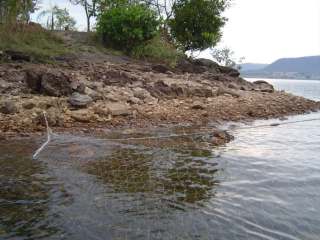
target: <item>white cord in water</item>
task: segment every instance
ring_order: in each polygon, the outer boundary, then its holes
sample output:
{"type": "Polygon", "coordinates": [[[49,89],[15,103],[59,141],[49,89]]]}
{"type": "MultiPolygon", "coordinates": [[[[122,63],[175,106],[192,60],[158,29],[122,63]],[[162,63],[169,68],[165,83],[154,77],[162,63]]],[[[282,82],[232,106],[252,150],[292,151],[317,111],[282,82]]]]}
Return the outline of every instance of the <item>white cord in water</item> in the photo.
{"type": "Polygon", "coordinates": [[[46,124],[47,132],[47,141],[44,143],[42,145],[33,155],[33,159],[36,159],[38,156],[49,143],[51,140],[51,128],[50,130],[49,125],[47,119],[46,114],[47,113],[43,112],[44,119],[46,124]]]}

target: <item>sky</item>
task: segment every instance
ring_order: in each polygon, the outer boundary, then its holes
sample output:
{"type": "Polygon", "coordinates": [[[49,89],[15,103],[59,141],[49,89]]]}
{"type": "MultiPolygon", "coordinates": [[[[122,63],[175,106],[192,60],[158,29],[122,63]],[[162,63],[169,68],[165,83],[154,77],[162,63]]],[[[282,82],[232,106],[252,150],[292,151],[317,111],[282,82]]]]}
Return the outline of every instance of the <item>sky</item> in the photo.
{"type": "MultiPolygon", "coordinates": [[[[233,0],[232,5],[224,14],[229,20],[223,29],[223,37],[218,47],[227,47],[233,50],[236,58],[245,57],[245,62],[258,63],[270,63],[280,58],[287,57],[298,57],[305,56],[320,55],[320,0],[233,0]]],[[[86,24],[85,11],[79,6],[74,6],[67,0],[42,0],[42,6],[45,8],[52,4],[56,4],[62,7],[66,7],[72,16],[76,19],[78,29],[85,30],[86,24]]],[[[206,57],[210,57],[210,52],[206,51],[199,56],[206,57]]]]}

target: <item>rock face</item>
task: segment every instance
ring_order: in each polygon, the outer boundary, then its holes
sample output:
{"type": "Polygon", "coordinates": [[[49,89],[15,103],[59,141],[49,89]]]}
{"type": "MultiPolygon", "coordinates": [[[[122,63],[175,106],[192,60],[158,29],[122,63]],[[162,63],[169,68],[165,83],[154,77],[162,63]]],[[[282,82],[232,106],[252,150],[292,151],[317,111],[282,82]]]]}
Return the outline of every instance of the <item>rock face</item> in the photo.
{"type": "Polygon", "coordinates": [[[221,66],[217,64],[217,63],[211,60],[207,59],[203,59],[199,58],[201,59],[190,60],[192,59],[184,59],[179,62],[177,66],[177,69],[183,71],[181,72],[196,73],[202,73],[207,72],[215,74],[223,74],[227,75],[231,77],[239,77],[241,73],[237,70],[230,67],[221,66]]]}
{"type": "Polygon", "coordinates": [[[69,98],[69,102],[73,107],[80,108],[84,108],[88,106],[89,104],[93,102],[93,100],[90,96],[82,94],[76,92],[72,94],[73,95],[69,98]]]}
{"type": "Polygon", "coordinates": [[[2,103],[0,108],[0,112],[4,114],[14,114],[18,112],[18,109],[15,103],[11,101],[6,101],[2,103]]]}
{"type": "Polygon", "coordinates": [[[30,69],[26,71],[26,81],[27,85],[33,92],[38,93],[44,94],[50,96],[57,96],[57,97],[70,95],[72,92],[71,81],[69,77],[61,71],[51,69],[48,71],[39,70],[35,69],[30,69]]]}

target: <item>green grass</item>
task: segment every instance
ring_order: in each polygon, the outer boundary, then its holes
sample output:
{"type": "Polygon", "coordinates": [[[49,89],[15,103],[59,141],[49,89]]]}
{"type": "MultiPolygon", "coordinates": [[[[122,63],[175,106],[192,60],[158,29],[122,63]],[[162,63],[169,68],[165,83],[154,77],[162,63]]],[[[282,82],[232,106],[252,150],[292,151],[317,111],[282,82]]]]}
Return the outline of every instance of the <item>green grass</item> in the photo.
{"type": "Polygon", "coordinates": [[[167,39],[159,34],[156,37],[149,41],[145,44],[137,47],[132,50],[131,55],[136,58],[151,61],[158,62],[166,64],[172,67],[176,66],[177,62],[180,58],[184,56],[184,54],[183,53],[178,51],[174,45],[170,43],[167,39]]]}
{"type": "Polygon", "coordinates": [[[0,51],[10,50],[22,52],[31,56],[37,61],[46,61],[53,57],[58,56],[64,55],[70,53],[70,49],[66,48],[62,40],[49,31],[46,30],[37,25],[22,25],[17,24],[8,26],[0,25],[0,51]]]}

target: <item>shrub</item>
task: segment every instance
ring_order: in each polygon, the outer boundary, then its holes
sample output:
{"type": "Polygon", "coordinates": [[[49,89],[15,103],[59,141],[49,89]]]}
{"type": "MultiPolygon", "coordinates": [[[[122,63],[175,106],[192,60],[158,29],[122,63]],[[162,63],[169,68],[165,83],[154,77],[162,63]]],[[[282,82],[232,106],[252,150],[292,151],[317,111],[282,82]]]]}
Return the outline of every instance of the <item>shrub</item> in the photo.
{"type": "Polygon", "coordinates": [[[109,46],[118,49],[122,49],[129,52],[135,47],[153,38],[156,34],[159,23],[157,19],[156,13],[145,6],[140,4],[135,4],[131,5],[123,5],[117,6],[108,10],[100,15],[98,20],[97,27],[97,31],[102,37],[104,43],[109,46]]]}
{"type": "Polygon", "coordinates": [[[226,20],[221,15],[227,6],[228,0],[178,0],[176,4],[173,7],[174,18],[170,20],[169,25],[171,29],[171,33],[174,38],[185,51],[192,50],[203,50],[207,48],[215,46],[221,37],[221,29],[226,20]]]}
{"type": "Polygon", "coordinates": [[[166,37],[158,33],[155,37],[144,44],[138,46],[133,49],[131,55],[136,58],[140,59],[147,60],[164,63],[172,67],[174,67],[177,63],[180,58],[185,55],[183,53],[178,51],[173,44],[168,41],[166,37]]]}

